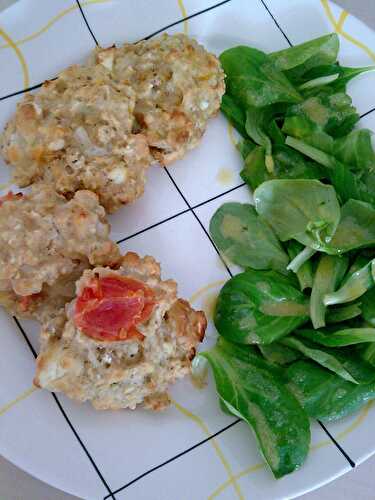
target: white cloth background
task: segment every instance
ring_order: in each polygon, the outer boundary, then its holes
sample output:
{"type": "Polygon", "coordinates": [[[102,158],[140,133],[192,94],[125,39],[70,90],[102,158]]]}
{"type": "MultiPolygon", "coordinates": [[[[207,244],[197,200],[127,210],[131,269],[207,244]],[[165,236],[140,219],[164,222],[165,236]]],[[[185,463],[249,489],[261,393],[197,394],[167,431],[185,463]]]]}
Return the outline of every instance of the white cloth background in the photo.
{"type": "MultiPolygon", "coordinates": [[[[0,456],[0,500],[77,500],[76,498],[53,488],[38,480],[33,478],[4,459],[0,456]]],[[[314,492],[303,496],[303,500],[373,500],[375,496],[375,455],[359,467],[330,484],[314,492]]],[[[336,0],[336,2],[375,29],[375,0],[336,0]]],[[[11,4],[15,0],[0,0],[0,10],[11,4]]]]}

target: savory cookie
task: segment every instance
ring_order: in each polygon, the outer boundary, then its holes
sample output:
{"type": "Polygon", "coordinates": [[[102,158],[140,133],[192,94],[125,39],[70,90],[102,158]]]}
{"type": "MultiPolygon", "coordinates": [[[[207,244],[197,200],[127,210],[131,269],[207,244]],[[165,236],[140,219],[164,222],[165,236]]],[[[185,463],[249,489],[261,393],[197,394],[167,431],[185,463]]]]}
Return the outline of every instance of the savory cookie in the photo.
{"type": "Polygon", "coordinates": [[[51,391],[62,391],[71,398],[81,401],[89,400],[96,409],[107,409],[134,408],[138,405],[155,410],[163,409],[169,402],[167,391],[169,384],[189,373],[198,343],[203,340],[206,326],[206,320],[203,312],[193,310],[187,302],[177,298],[177,287],[175,281],[161,281],[159,264],[151,257],[140,258],[137,254],[127,253],[122,259],[120,267],[116,270],[106,267],[99,267],[84,272],[76,287],[76,298],[66,306],[66,322],[61,336],[51,334],[46,328],[42,333],[42,348],[37,360],[36,385],[51,391]]]}
{"type": "Polygon", "coordinates": [[[44,323],[50,315],[55,316],[58,310],[74,296],[74,283],[86,268],[96,265],[114,265],[120,257],[118,246],[109,239],[110,226],[106,219],[104,208],[99,205],[97,196],[89,191],[77,191],[70,201],[55,192],[51,185],[37,184],[33,186],[30,194],[10,193],[0,200],[0,303],[10,312],[19,316],[36,318],[44,323]]]}
{"type": "Polygon", "coordinates": [[[149,149],[145,136],[140,133],[133,134],[134,121],[135,92],[128,86],[113,80],[109,71],[102,64],[72,66],[59,74],[56,80],[45,82],[40,91],[32,95],[28,94],[17,106],[16,114],[8,123],[2,136],[0,146],[6,162],[13,166],[13,181],[22,188],[40,180],[52,183],[58,192],[69,198],[79,189],[89,189],[97,194],[101,203],[108,212],[113,212],[122,205],[133,201],[143,193],[145,181],[145,173],[150,163],[149,149]]]}
{"type": "Polygon", "coordinates": [[[13,181],[22,188],[40,180],[52,183],[58,192],[69,198],[79,189],[88,189],[96,193],[107,212],[114,212],[122,205],[133,201],[143,194],[147,168],[155,160],[164,166],[182,157],[186,152],[196,146],[204,132],[209,118],[218,112],[224,89],[224,74],[217,59],[194,40],[182,35],[164,35],[150,40],[106,49],[97,49],[85,64],[72,66],[61,72],[55,80],[45,82],[38,93],[26,95],[18,105],[15,115],[8,123],[0,139],[0,149],[4,158],[13,168],[13,181]]]}
{"type": "Polygon", "coordinates": [[[183,157],[187,151],[195,147],[204,133],[208,119],[219,111],[222,96],[225,90],[223,71],[217,58],[208,52],[193,39],[182,34],[172,35],[164,35],[134,44],[126,44],[119,48],[97,49],[94,61],[105,66],[110,72],[112,79],[119,84],[127,84],[132,88],[136,99],[134,111],[136,120],[135,131],[145,134],[153,157],[163,165],[167,165],[174,161],[183,157]]]}

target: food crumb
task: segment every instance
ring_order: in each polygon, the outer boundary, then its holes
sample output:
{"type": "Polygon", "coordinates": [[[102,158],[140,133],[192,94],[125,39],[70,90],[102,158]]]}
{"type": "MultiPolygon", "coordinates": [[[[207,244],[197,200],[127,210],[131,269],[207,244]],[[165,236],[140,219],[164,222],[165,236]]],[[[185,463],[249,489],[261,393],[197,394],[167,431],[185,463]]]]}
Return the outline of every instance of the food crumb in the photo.
{"type": "Polygon", "coordinates": [[[234,172],[231,170],[227,168],[220,168],[220,169],[217,174],[216,178],[219,183],[225,186],[227,186],[233,183],[234,179],[234,172]]]}

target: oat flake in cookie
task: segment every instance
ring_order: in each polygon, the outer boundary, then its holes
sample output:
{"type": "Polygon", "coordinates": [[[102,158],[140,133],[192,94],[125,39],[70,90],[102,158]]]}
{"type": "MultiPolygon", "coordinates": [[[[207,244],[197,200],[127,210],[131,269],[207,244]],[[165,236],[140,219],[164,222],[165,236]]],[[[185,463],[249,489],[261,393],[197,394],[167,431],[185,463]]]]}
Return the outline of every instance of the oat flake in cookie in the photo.
{"type": "Polygon", "coordinates": [[[86,268],[96,265],[114,265],[120,257],[118,246],[109,239],[110,226],[107,221],[103,207],[99,205],[97,196],[89,191],[78,191],[70,201],[55,192],[53,187],[43,184],[37,184],[33,186],[30,194],[9,194],[1,198],[0,205],[0,304],[13,314],[23,317],[35,318],[52,328],[66,302],[74,296],[74,283],[86,268]]]}
{"type": "Polygon", "coordinates": [[[71,66],[59,74],[56,80],[45,82],[41,89],[33,95],[28,93],[18,105],[15,115],[8,123],[1,138],[0,145],[5,161],[13,167],[13,178],[15,183],[22,188],[40,180],[47,181],[53,184],[58,192],[69,198],[79,189],[89,189],[98,195],[101,203],[108,212],[113,212],[122,205],[133,201],[143,194],[145,181],[145,174],[151,159],[145,136],[139,133],[133,134],[134,120],[135,93],[128,85],[114,81],[106,67],[100,64],[91,65],[71,66]]]}
{"type": "Polygon", "coordinates": [[[120,267],[116,270],[106,267],[100,267],[84,272],[76,287],[76,297],[66,308],[66,322],[61,336],[50,335],[48,331],[42,331],[42,348],[37,360],[36,385],[51,391],[62,391],[71,398],[81,401],[89,400],[96,409],[114,409],[127,408],[134,409],[137,405],[156,410],[165,408],[169,403],[167,390],[169,385],[190,372],[191,362],[195,355],[197,344],[203,340],[206,327],[206,320],[203,312],[193,310],[187,302],[177,298],[177,288],[174,280],[160,281],[160,265],[151,257],[141,258],[132,252],[123,257],[120,267]]]}
{"type": "Polygon", "coordinates": [[[118,48],[100,49],[96,51],[96,61],[109,69],[112,79],[120,84],[129,84],[135,95],[135,131],[145,134],[154,159],[165,165],[183,157],[187,151],[197,146],[206,128],[208,119],[218,113],[222,96],[225,90],[224,74],[219,61],[214,55],[207,52],[202,45],[182,34],[172,35],[164,35],[134,44],[125,44],[118,48]]]}

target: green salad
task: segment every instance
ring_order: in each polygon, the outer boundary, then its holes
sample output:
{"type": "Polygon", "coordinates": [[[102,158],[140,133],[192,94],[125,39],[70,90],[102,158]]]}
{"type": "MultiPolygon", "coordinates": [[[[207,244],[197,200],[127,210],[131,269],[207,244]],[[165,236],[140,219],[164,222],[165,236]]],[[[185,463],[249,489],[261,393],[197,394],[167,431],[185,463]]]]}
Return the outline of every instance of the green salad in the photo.
{"type": "Polygon", "coordinates": [[[251,47],[239,46],[227,50],[219,56],[226,75],[226,91],[222,103],[222,112],[243,138],[237,146],[244,163],[241,176],[253,192],[254,204],[226,203],[217,210],[210,221],[210,234],[224,258],[244,269],[221,288],[213,318],[220,337],[214,348],[200,354],[193,368],[197,377],[202,358],[207,360],[212,369],[222,410],[246,421],[256,435],[260,450],[277,479],[299,468],[306,458],[310,445],[310,417],[326,421],[334,421],[350,414],[375,397],[375,159],[370,130],[354,128],[360,117],[346,91],[347,83],[356,76],[375,67],[356,68],[342,67],[337,60],[339,41],[336,34],[331,34],[285,50],[268,54],[251,47]]]}

